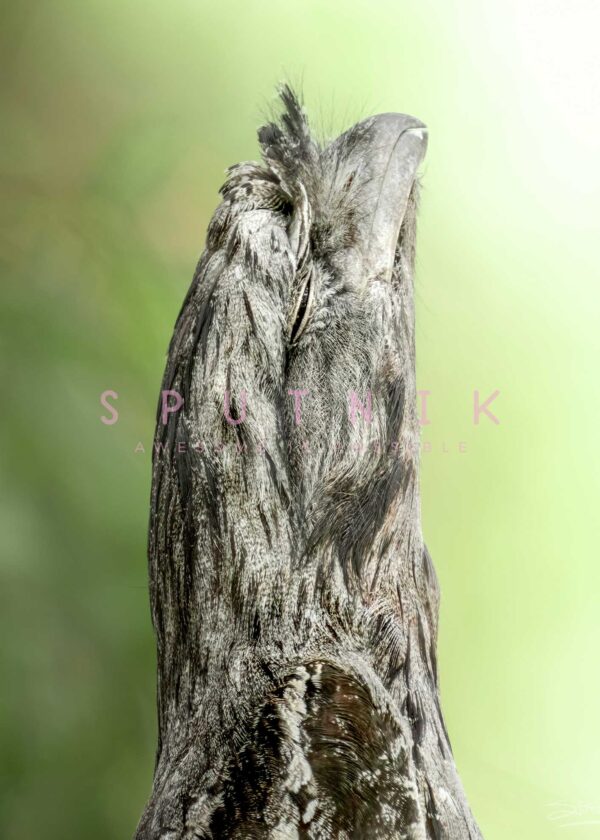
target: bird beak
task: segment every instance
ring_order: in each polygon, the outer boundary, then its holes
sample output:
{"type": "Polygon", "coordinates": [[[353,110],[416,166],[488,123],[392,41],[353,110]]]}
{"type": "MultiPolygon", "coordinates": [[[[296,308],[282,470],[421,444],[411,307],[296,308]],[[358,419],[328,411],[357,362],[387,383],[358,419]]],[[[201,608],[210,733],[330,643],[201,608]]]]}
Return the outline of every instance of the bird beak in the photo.
{"type": "Polygon", "coordinates": [[[390,281],[394,263],[396,247],[411,191],[419,166],[425,155],[427,144],[427,130],[425,125],[414,117],[402,114],[387,113],[372,117],[358,124],[336,140],[345,159],[344,169],[350,168],[360,180],[360,214],[358,243],[365,280],[390,281]]]}

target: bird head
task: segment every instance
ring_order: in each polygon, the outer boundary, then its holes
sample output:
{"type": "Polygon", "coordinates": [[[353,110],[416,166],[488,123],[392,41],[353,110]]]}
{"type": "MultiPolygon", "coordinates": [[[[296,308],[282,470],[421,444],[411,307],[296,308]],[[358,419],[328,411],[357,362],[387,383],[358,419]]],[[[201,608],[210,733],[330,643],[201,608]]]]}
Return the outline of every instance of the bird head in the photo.
{"type": "Polygon", "coordinates": [[[306,115],[292,90],[282,88],[283,116],[258,131],[265,166],[272,179],[259,176],[255,182],[246,167],[234,168],[230,176],[238,196],[240,181],[257,184],[257,195],[271,193],[268,204],[279,207],[293,259],[281,313],[283,360],[281,398],[290,477],[310,548],[330,545],[346,579],[358,576],[368,588],[377,560],[368,572],[369,555],[377,555],[376,536],[385,542],[395,526],[401,494],[406,500],[417,498],[410,491],[415,480],[419,430],[415,415],[413,278],[416,207],[418,198],[418,169],[426,151],[427,133],[424,124],[410,115],[386,113],[361,121],[329,144],[319,144],[311,133],[306,115]]]}
{"type": "Polygon", "coordinates": [[[326,145],[315,140],[298,97],[286,86],[281,89],[282,116],[258,130],[263,161],[233,165],[221,190],[223,200],[210,222],[205,249],[180,314],[171,344],[162,388],[182,394],[183,408],[157,424],[150,531],[150,561],[154,624],[172,653],[164,656],[164,668],[177,667],[196,640],[213,636],[256,644],[267,636],[280,646],[284,613],[313,617],[333,601],[355,621],[357,598],[362,609],[395,593],[400,540],[408,541],[414,554],[422,553],[417,490],[418,425],[415,406],[413,283],[417,172],[426,148],[426,129],[418,119],[400,114],[382,114],[362,121],[326,145]]]}

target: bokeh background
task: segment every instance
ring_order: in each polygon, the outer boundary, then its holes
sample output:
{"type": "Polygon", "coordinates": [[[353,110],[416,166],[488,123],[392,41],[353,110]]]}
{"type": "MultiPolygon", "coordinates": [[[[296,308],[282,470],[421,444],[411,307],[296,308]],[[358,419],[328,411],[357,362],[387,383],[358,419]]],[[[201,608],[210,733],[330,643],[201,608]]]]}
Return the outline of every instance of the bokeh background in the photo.
{"type": "Polygon", "coordinates": [[[423,461],[423,526],[442,586],[440,653],[443,703],[461,776],[486,840],[545,840],[600,837],[599,604],[598,536],[600,297],[598,292],[600,76],[596,54],[600,15],[592,0],[336,0],[169,0],[25,0],[1,6],[1,333],[2,403],[0,603],[0,836],[6,840],[131,837],[150,789],[155,745],[154,646],[148,607],[145,550],[154,410],[169,336],[200,251],[226,165],[257,156],[256,128],[273,105],[274,84],[285,78],[301,84],[316,127],[328,136],[371,113],[394,109],[418,115],[430,128],[419,230],[417,292],[419,386],[431,391],[423,461]],[[501,390],[493,408],[501,423],[473,425],[473,391],[501,390]],[[103,426],[98,395],[108,388],[118,392],[119,423],[103,426]]]}

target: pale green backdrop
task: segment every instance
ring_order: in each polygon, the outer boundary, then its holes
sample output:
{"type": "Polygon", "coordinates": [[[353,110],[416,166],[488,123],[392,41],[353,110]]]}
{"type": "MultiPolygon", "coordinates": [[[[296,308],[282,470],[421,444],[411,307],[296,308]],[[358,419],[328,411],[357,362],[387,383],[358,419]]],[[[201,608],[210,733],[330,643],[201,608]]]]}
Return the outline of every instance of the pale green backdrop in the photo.
{"type": "Polygon", "coordinates": [[[308,108],[326,135],[374,111],[397,110],[416,114],[430,126],[418,244],[418,370],[420,387],[431,390],[423,470],[423,525],[442,586],[440,653],[443,702],[457,761],[472,805],[487,840],[546,840],[600,837],[598,482],[599,336],[599,76],[595,41],[600,22],[596,5],[582,0],[401,0],[397,2],[134,0],[22,1],[5,7],[0,31],[2,292],[0,366],[3,371],[1,521],[0,836],[5,840],[104,840],[130,837],[150,789],[155,740],[154,651],[147,600],[145,546],[154,409],[172,325],[193,271],[226,165],[257,155],[255,129],[272,105],[274,84],[283,78],[302,83],[308,108]],[[499,388],[493,408],[501,423],[472,424],[472,399],[476,387],[484,397],[499,388]],[[99,393],[118,391],[119,422],[111,428],[100,423],[99,393]],[[147,454],[133,453],[140,440],[147,454]]]}

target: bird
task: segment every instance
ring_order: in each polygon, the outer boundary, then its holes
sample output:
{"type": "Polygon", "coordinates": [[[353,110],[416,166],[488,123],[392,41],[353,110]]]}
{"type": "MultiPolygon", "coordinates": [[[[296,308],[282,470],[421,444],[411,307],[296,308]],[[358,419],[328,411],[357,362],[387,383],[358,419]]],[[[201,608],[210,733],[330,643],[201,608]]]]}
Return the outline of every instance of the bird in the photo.
{"type": "Polygon", "coordinates": [[[161,392],[178,394],[178,411],[158,410],[154,443],[148,548],[150,605],[157,646],[158,742],[152,790],[134,840],[207,840],[215,838],[282,840],[388,840],[464,840],[481,837],[456,769],[440,706],[437,661],[439,585],[422,533],[419,482],[419,425],[416,407],[414,282],[416,222],[421,165],[427,146],[427,128],[419,119],[402,113],[382,113],[362,120],[331,141],[320,140],[313,131],[300,95],[286,83],[279,88],[278,110],[258,132],[262,160],[230,166],[206,235],[206,244],[178,317],[167,356],[161,392]]]}

